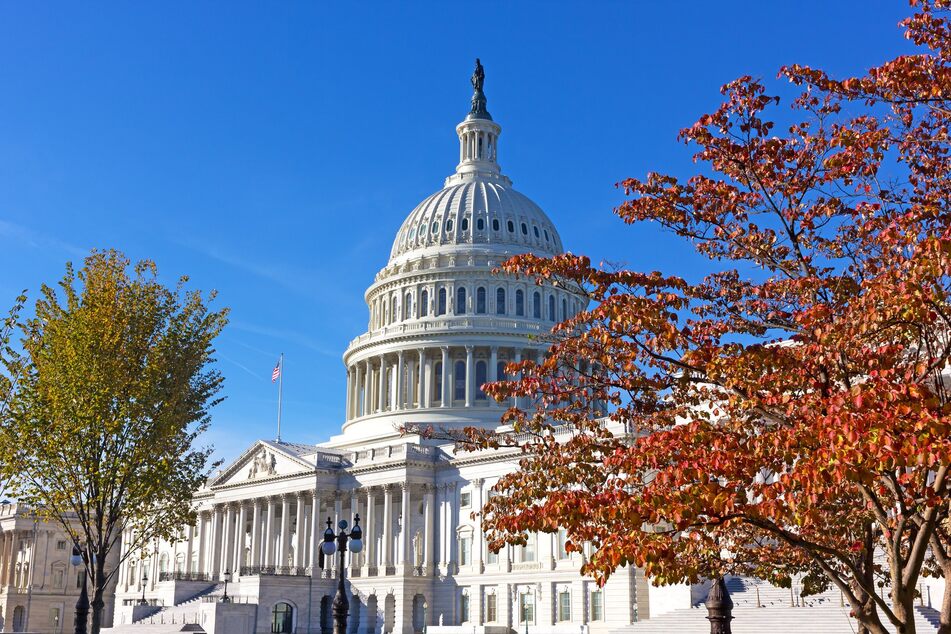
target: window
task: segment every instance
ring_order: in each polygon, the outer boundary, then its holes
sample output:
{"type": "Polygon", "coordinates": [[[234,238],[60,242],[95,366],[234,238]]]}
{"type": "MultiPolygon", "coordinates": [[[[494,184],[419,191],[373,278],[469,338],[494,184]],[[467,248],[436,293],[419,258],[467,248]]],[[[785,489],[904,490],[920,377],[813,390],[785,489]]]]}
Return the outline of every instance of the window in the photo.
{"type": "Polygon", "coordinates": [[[472,538],[469,536],[464,536],[459,538],[459,564],[463,566],[471,564],[470,555],[472,538]]]}
{"type": "Polygon", "coordinates": [[[407,320],[411,318],[412,314],[411,307],[412,309],[412,297],[411,293],[406,293],[404,298],[403,311],[403,319],[407,320]]]}
{"type": "Polygon", "coordinates": [[[550,295],[548,299],[548,319],[553,322],[556,321],[555,308],[555,299],[553,295],[550,295]]]}
{"type": "Polygon", "coordinates": [[[470,621],[470,605],[469,596],[466,592],[460,595],[460,622],[463,623],[470,621]]]}
{"type": "Polygon", "coordinates": [[[446,314],[446,302],[447,304],[446,289],[441,287],[438,291],[437,300],[437,309],[436,314],[437,316],[446,314]]]}
{"type": "Polygon", "coordinates": [[[272,623],[271,630],[272,634],[291,634],[293,631],[293,608],[288,603],[280,602],[275,605],[272,611],[272,623]]]}
{"type": "Polygon", "coordinates": [[[460,506],[467,509],[471,504],[471,492],[465,491],[460,494],[460,506]]]}
{"type": "Polygon", "coordinates": [[[79,572],[77,573],[76,582],[76,588],[79,589],[82,587],[82,584],[85,573],[83,572],[79,572]]]}
{"type": "Polygon", "coordinates": [[[539,292],[535,292],[533,295],[533,317],[536,319],[541,319],[541,297],[539,292]]]}
{"type": "Polygon", "coordinates": [[[391,297],[390,322],[391,323],[396,321],[398,317],[397,300],[396,296],[391,297]]]}
{"type": "Polygon", "coordinates": [[[447,233],[452,232],[453,228],[453,224],[454,224],[452,219],[448,219],[446,222],[446,231],[447,233]]]}
{"type": "Polygon", "coordinates": [[[464,232],[468,231],[469,227],[469,221],[468,217],[466,217],[461,220],[461,230],[464,232]]]}
{"type": "Polygon", "coordinates": [[[497,289],[496,300],[496,313],[500,315],[506,314],[506,305],[505,289],[501,287],[497,289]]]}
{"type": "Polygon", "coordinates": [[[456,304],[454,308],[455,314],[460,315],[464,315],[466,312],[466,307],[467,293],[465,287],[461,287],[457,289],[456,298],[456,304]]]}
{"type": "Polygon", "coordinates": [[[526,223],[522,222],[524,223],[521,223],[521,231],[523,235],[528,235],[528,229],[526,223]]]}
{"type": "Polygon", "coordinates": [[[454,385],[453,398],[456,400],[461,400],[465,399],[466,393],[466,363],[463,361],[457,361],[454,366],[454,372],[453,381],[454,385]]]}
{"type": "Polygon", "coordinates": [[[515,295],[515,302],[516,306],[515,310],[517,316],[524,316],[524,293],[521,289],[517,289],[515,295]]]}
{"type": "Polygon", "coordinates": [[[434,376],[435,374],[433,401],[441,401],[442,397],[442,362],[436,362],[434,369],[434,376]]]}
{"type": "Polygon", "coordinates": [[[519,595],[519,614],[520,622],[525,623],[532,623],[534,620],[534,610],[535,606],[534,595],[528,592],[519,595]]]}
{"type": "Polygon", "coordinates": [[[499,231],[500,229],[500,224],[498,219],[494,218],[492,222],[492,227],[494,231],[499,231]]]}
{"type": "Polygon", "coordinates": [[[502,381],[506,379],[505,367],[507,362],[505,361],[499,361],[497,364],[497,380],[502,381]]]}
{"type": "Polygon", "coordinates": [[[494,623],[497,619],[497,598],[495,594],[488,594],[486,597],[485,622],[494,623]]]}
{"type": "Polygon", "coordinates": [[[487,400],[487,396],[481,387],[487,382],[487,365],[485,361],[481,360],[476,362],[476,375],[475,377],[477,389],[475,396],[476,400],[487,400]]]}
{"type": "Polygon", "coordinates": [[[533,229],[535,238],[539,238],[540,237],[539,230],[537,226],[533,226],[533,229]]]}
{"type": "Polygon", "coordinates": [[[479,287],[476,292],[476,313],[483,314],[486,312],[486,289],[483,287],[479,287]]]}
{"type": "Polygon", "coordinates": [[[421,294],[420,304],[419,309],[419,316],[423,317],[428,315],[428,300],[429,296],[427,290],[423,290],[421,294]]]}
{"type": "Polygon", "coordinates": [[[58,632],[60,623],[60,608],[56,607],[50,609],[50,626],[54,632],[58,632]]]}
{"type": "Polygon", "coordinates": [[[527,543],[519,547],[519,558],[521,562],[536,562],[536,548],[537,536],[533,532],[528,535],[527,543]]]}
{"type": "Polygon", "coordinates": [[[566,299],[562,299],[562,319],[563,321],[568,319],[568,312],[567,301],[566,299]]]}
{"type": "Polygon", "coordinates": [[[559,528],[557,535],[557,558],[560,560],[568,559],[570,556],[566,549],[567,537],[567,531],[563,528],[559,528]]]}
{"type": "Polygon", "coordinates": [[[484,229],[484,219],[480,218],[478,218],[476,222],[476,226],[478,231],[483,231],[484,229]]]}
{"type": "Polygon", "coordinates": [[[566,589],[561,589],[558,594],[558,620],[563,622],[571,620],[571,609],[570,592],[566,589]]]}
{"type": "Polygon", "coordinates": [[[486,551],[486,564],[498,564],[498,553],[494,552],[488,548],[486,551]]]}
{"type": "Polygon", "coordinates": [[[546,242],[549,241],[549,234],[546,228],[544,231],[544,235],[546,242]]]}
{"type": "Polygon", "coordinates": [[[507,221],[507,229],[509,233],[513,233],[515,232],[515,228],[514,223],[512,220],[508,220],[510,221],[507,221]]]}
{"type": "Polygon", "coordinates": [[[53,584],[54,588],[63,588],[65,583],[65,569],[60,568],[53,570],[53,584]]]}
{"type": "Polygon", "coordinates": [[[437,221],[432,222],[431,231],[432,234],[436,234],[438,231],[438,226],[439,226],[437,221]]]}
{"type": "Polygon", "coordinates": [[[66,550],[67,545],[67,541],[65,540],[58,540],[56,544],[56,550],[58,551],[62,551],[66,550]]]}
{"type": "Polygon", "coordinates": [[[598,589],[591,592],[590,613],[590,621],[599,621],[603,620],[603,599],[602,590],[598,589]]]}

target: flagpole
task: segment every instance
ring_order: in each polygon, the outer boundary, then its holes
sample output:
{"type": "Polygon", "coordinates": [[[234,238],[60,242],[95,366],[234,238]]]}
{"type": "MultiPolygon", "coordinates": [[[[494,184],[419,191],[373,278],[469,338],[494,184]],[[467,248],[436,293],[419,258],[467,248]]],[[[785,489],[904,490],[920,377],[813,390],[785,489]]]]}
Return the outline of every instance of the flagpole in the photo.
{"type": "Polygon", "coordinates": [[[277,429],[277,434],[276,441],[281,442],[281,426],[282,404],[283,367],[284,354],[281,352],[279,363],[279,389],[278,406],[277,429]]]}

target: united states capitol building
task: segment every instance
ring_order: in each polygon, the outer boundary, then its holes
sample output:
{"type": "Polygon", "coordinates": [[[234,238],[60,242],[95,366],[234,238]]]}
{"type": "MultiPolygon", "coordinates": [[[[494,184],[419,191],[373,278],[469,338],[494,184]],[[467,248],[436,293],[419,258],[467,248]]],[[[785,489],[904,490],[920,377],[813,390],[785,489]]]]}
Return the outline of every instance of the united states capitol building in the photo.
{"type": "MultiPolygon", "coordinates": [[[[532,534],[526,545],[489,552],[478,513],[500,476],[517,468],[518,453],[509,449],[458,454],[450,444],[399,433],[403,425],[495,428],[506,406],[486,397],[479,386],[503,378],[507,362],[539,358],[546,352],[545,336],[553,325],[585,308],[585,300],[564,290],[493,272],[506,258],[526,251],[547,257],[563,252],[562,238],[551,219],[504,175],[498,162],[501,127],[489,114],[482,88],[482,69],[477,65],[471,111],[455,129],[460,142],[457,164],[440,189],[415,206],[396,233],[389,260],[364,293],[369,311],[368,330],[350,342],[343,356],[347,379],[345,416],[340,433],[319,446],[260,439],[195,494],[198,525],[183,528],[177,542],[155,544],[146,558],[126,557],[119,571],[114,625],[135,632],[136,623],[163,624],[175,631],[196,625],[211,633],[330,633],[331,606],[337,583],[336,557],[321,569],[317,558],[326,523],[360,516],[365,548],[347,557],[345,570],[350,597],[349,631],[355,634],[469,634],[708,631],[695,586],[652,587],[637,568],[620,568],[602,588],[579,572],[587,553],[566,553],[564,534],[532,534]],[[662,627],[665,616],[678,615],[693,625],[679,630],[676,621],[662,627]],[[231,603],[221,603],[225,578],[231,603]]],[[[822,629],[800,610],[794,618],[788,608],[802,606],[791,590],[756,585],[756,604],[783,605],[784,626],[755,615],[755,627],[784,632],[853,631],[837,597],[825,597],[839,629],[822,629]]],[[[733,579],[731,588],[740,611],[753,585],[733,579]]]]}

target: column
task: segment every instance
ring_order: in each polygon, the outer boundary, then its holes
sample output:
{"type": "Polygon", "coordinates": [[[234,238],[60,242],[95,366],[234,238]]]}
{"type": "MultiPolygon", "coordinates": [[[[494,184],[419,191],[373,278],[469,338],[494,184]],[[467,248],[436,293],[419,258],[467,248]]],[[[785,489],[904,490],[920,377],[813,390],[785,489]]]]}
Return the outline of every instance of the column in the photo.
{"type": "Polygon", "coordinates": [[[279,560],[276,564],[278,566],[287,566],[288,557],[290,548],[290,526],[289,522],[290,516],[290,494],[284,494],[281,496],[282,502],[282,510],[280,539],[279,560]]]}
{"type": "Polygon", "coordinates": [[[380,367],[378,381],[378,394],[376,411],[381,412],[385,410],[386,371],[385,358],[382,354],[379,358],[380,367]]]}
{"type": "MultiPolygon", "coordinates": [[[[350,505],[350,521],[351,529],[359,512],[359,490],[355,488],[351,490],[350,505]]],[[[361,555],[352,553],[349,558],[350,560],[351,570],[356,570],[359,566],[361,555]]],[[[363,519],[361,517],[361,525],[363,519]]]]}
{"type": "Polygon", "coordinates": [[[365,362],[365,371],[363,379],[363,391],[364,395],[361,415],[364,416],[368,414],[372,411],[370,405],[370,384],[371,368],[369,358],[365,362]]]}
{"type": "MultiPolygon", "coordinates": [[[[375,559],[376,555],[376,514],[375,510],[376,502],[376,487],[367,487],[366,516],[364,526],[364,545],[365,554],[364,565],[368,568],[376,568],[377,564],[375,559]]],[[[368,570],[367,575],[371,574],[368,570]]]]}
{"type": "Polygon", "coordinates": [[[448,523],[446,519],[446,508],[448,496],[447,491],[448,484],[437,485],[438,525],[439,525],[438,564],[441,570],[445,572],[448,566],[447,539],[446,535],[448,523]]]}
{"type": "Polygon", "coordinates": [[[247,532],[246,528],[247,522],[246,505],[242,502],[239,507],[237,529],[237,545],[235,553],[234,567],[233,569],[239,575],[241,567],[246,565],[247,532]]]}
{"type": "MultiPolygon", "coordinates": [[[[497,369],[498,363],[498,347],[493,345],[490,349],[490,359],[487,376],[489,382],[496,382],[498,379],[497,369]]],[[[498,407],[499,403],[493,398],[489,397],[489,403],[491,407],[498,407]]]]}
{"type": "Polygon", "coordinates": [[[213,576],[217,575],[219,570],[220,556],[220,551],[218,547],[218,541],[220,537],[221,509],[216,505],[213,510],[211,529],[211,538],[209,544],[209,560],[208,573],[213,576]]]}
{"type": "Polygon", "coordinates": [[[465,407],[472,407],[473,403],[474,367],[473,354],[474,350],[473,346],[466,346],[466,367],[465,400],[465,407]]]}
{"type": "Polygon", "coordinates": [[[318,550],[320,546],[320,537],[322,533],[320,521],[320,500],[318,492],[315,489],[312,495],[310,531],[310,564],[312,576],[317,574],[318,564],[318,550]]]}
{"type": "Polygon", "coordinates": [[[393,484],[384,484],[384,503],[383,526],[383,563],[384,567],[389,568],[393,566],[392,548],[393,536],[392,505],[392,498],[393,484]]]}
{"type": "Polygon", "coordinates": [[[275,499],[272,497],[268,497],[266,510],[264,532],[263,557],[262,566],[270,566],[274,565],[274,540],[273,529],[275,510],[275,499]]]}
{"type": "Polygon", "coordinates": [[[482,572],[484,568],[485,551],[483,525],[483,489],[484,479],[478,478],[472,481],[474,497],[474,508],[477,514],[476,519],[476,528],[473,547],[475,547],[474,560],[477,565],[477,572],[482,572]]]}
{"type": "Polygon", "coordinates": [[[261,505],[259,499],[253,499],[253,505],[251,535],[251,551],[250,566],[260,566],[261,541],[261,505]]]}
{"type": "Polygon", "coordinates": [[[404,351],[400,350],[398,353],[396,386],[395,403],[394,410],[400,410],[404,409],[404,351]]]}
{"type": "Polygon", "coordinates": [[[203,573],[208,572],[206,565],[206,556],[207,548],[206,543],[208,538],[207,529],[207,513],[203,511],[198,514],[199,541],[198,542],[198,559],[197,570],[194,572],[203,573]]]}
{"type": "Polygon", "coordinates": [[[424,558],[423,558],[425,574],[428,575],[434,574],[434,561],[433,561],[435,537],[434,530],[434,500],[436,488],[434,485],[428,484],[424,486],[424,513],[425,517],[424,530],[424,558]]]}
{"type": "Polygon", "coordinates": [[[442,382],[441,407],[449,407],[452,387],[449,383],[449,349],[446,345],[441,348],[442,358],[441,356],[442,364],[441,380],[442,382]]]}
{"type": "Polygon", "coordinates": [[[188,573],[192,572],[191,567],[192,558],[193,556],[195,536],[195,527],[189,526],[185,528],[188,532],[188,536],[185,555],[185,560],[183,572],[188,573]]]}
{"type": "Polygon", "coordinates": [[[406,568],[413,566],[412,549],[412,520],[411,497],[411,482],[402,482],[402,489],[401,512],[401,559],[400,563],[406,568]]]}
{"type": "Polygon", "coordinates": [[[418,407],[427,409],[430,405],[429,400],[429,393],[426,384],[426,373],[427,357],[424,348],[418,351],[419,356],[417,392],[417,399],[418,407]]]}
{"type": "Polygon", "coordinates": [[[304,566],[305,533],[304,528],[304,491],[298,491],[296,497],[296,542],[294,554],[294,566],[299,567],[304,566]]]}
{"type": "Polygon", "coordinates": [[[351,401],[352,379],[350,368],[348,366],[346,373],[346,378],[345,415],[345,420],[349,420],[350,416],[351,401]]]}
{"type": "Polygon", "coordinates": [[[455,537],[457,524],[456,519],[457,503],[455,493],[456,485],[455,481],[447,484],[447,519],[448,523],[447,536],[447,557],[448,567],[453,574],[457,569],[456,562],[455,537]]]}
{"type": "Polygon", "coordinates": [[[221,548],[220,563],[219,572],[231,570],[231,554],[233,547],[233,531],[231,530],[232,524],[231,520],[233,512],[231,506],[225,506],[220,548],[221,548]]]}

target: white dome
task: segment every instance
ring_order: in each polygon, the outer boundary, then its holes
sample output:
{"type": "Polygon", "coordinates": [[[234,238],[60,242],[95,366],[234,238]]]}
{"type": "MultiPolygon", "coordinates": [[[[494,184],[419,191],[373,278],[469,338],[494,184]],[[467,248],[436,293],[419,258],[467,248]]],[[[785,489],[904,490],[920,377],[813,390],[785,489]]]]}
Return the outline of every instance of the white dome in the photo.
{"type": "Polygon", "coordinates": [[[401,226],[391,251],[390,263],[411,256],[415,252],[437,247],[443,253],[473,250],[473,245],[486,245],[494,251],[513,252],[531,252],[546,256],[562,253],[561,239],[547,215],[530,199],[513,189],[506,178],[472,176],[464,181],[451,184],[422,201],[409,215],[401,226]]]}

